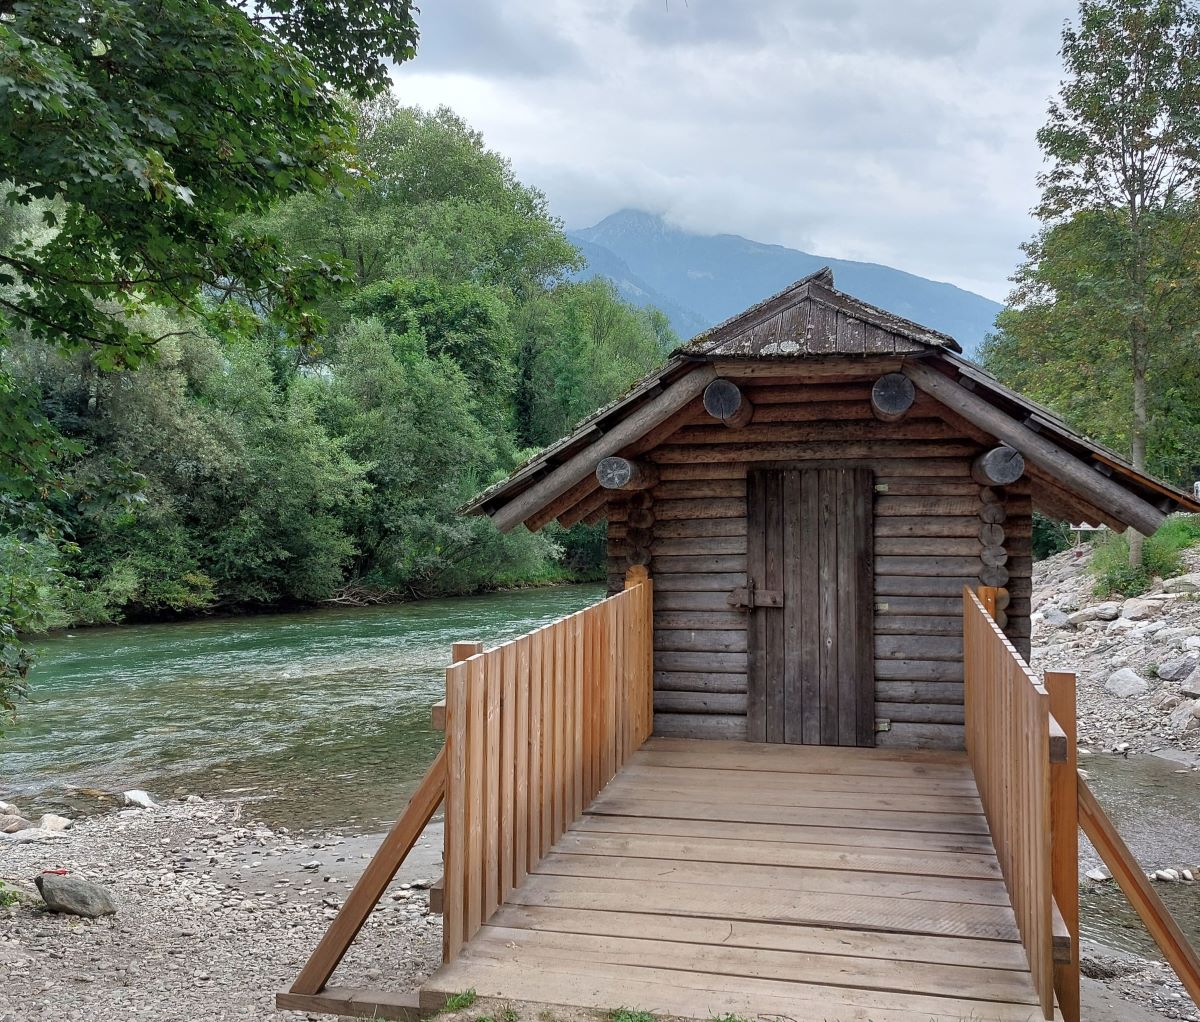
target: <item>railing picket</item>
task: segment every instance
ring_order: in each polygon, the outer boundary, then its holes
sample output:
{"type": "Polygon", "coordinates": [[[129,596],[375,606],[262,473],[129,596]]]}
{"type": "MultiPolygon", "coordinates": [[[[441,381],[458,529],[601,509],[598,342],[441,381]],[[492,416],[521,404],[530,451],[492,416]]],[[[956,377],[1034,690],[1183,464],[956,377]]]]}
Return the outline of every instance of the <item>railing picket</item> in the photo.
{"type": "Polygon", "coordinates": [[[542,753],[541,836],[539,858],[545,855],[553,841],[554,763],[557,735],[555,729],[555,695],[554,624],[542,629],[542,690],[543,694],[542,715],[543,741],[542,753]]]}
{"type": "Polygon", "coordinates": [[[530,665],[531,636],[525,635],[514,643],[516,652],[514,761],[514,789],[513,818],[514,840],[512,871],[512,886],[519,886],[525,878],[528,869],[529,781],[530,665]]]}
{"type": "Polygon", "coordinates": [[[529,759],[528,820],[529,827],[527,869],[532,870],[540,859],[542,854],[541,838],[542,800],[543,785],[542,780],[543,737],[542,716],[542,660],[545,629],[540,629],[530,635],[530,652],[529,699],[530,715],[528,755],[529,759]]]}
{"type": "Polygon", "coordinates": [[[463,945],[464,924],[464,900],[466,873],[464,861],[466,842],[466,806],[467,748],[466,744],[467,686],[468,666],[459,662],[446,670],[446,746],[448,757],[448,774],[444,816],[445,853],[444,858],[443,956],[446,961],[453,960],[463,945]]]}
{"type": "Polygon", "coordinates": [[[467,815],[467,830],[465,858],[466,884],[464,939],[469,940],[481,926],[483,918],[483,878],[485,863],[484,819],[485,815],[486,692],[484,654],[479,654],[468,661],[466,748],[467,771],[465,787],[465,800],[467,815]]]}
{"type": "Polygon", "coordinates": [[[500,839],[501,750],[500,717],[503,652],[493,651],[493,655],[485,659],[486,722],[486,759],[485,776],[486,790],[485,813],[485,848],[486,852],[483,921],[487,921],[499,905],[500,839]]]}
{"type": "Polygon", "coordinates": [[[571,822],[579,818],[585,808],[584,789],[584,702],[585,680],[584,652],[585,646],[585,612],[576,615],[573,638],[575,671],[574,670],[573,728],[572,747],[574,751],[573,768],[573,807],[571,817],[571,822]]]}
{"type": "Polygon", "coordinates": [[[499,825],[499,863],[498,902],[505,903],[513,887],[515,842],[516,722],[516,642],[510,642],[501,647],[500,668],[500,757],[498,765],[500,780],[499,825]]]}

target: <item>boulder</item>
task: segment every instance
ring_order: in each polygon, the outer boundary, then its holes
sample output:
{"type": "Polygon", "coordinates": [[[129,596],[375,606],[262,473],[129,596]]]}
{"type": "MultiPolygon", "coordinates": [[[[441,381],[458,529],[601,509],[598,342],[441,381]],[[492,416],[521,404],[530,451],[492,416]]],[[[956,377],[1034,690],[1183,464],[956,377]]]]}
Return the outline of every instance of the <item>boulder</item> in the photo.
{"type": "Polygon", "coordinates": [[[1176,734],[1184,732],[1195,718],[1195,712],[1200,706],[1199,702],[1192,700],[1187,700],[1181,702],[1171,710],[1167,717],[1167,727],[1171,733],[1176,734]]]}
{"type": "Polygon", "coordinates": [[[110,892],[98,884],[70,875],[51,874],[36,876],[35,882],[47,906],[51,911],[93,918],[116,914],[117,906],[110,892]]]}
{"type": "Polygon", "coordinates": [[[1162,680],[1170,682],[1182,682],[1194,673],[1200,664],[1200,655],[1190,653],[1182,656],[1170,658],[1157,666],[1155,672],[1162,680]]]}
{"type": "Polygon", "coordinates": [[[5,816],[10,815],[17,816],[21,815],[18,809],[14,804],[1,800],[0,801],[0,816],[5,816]]]}
{"type": "Polygon", "coordinates": [[[1163,591],[1169,593],[1195,593],[1200,592],[1200,573],[1191,573],[1166,580],[1163,584],[1163,591]]]}
{"type": "Polygon", "coordinates": [[[1084,608],[1069,616],[1069,620],[1072,625],[1078,625],[1094,621],[1111,621],[1117,619],[1120,615],[1121,609],[1120,605],[1114,602],[1106,602],[1090,607],[1084,608]]]}
{"type": "Polygon", "coordinates": [[[133,789],[124,792],[123,796],[127,805],[135,806],[148,809],[157,807],[157,804],[147,791],[140,789],[133,789]]]}
{"type": "Polygon", "coordinates": [[[1200,698],[1200,668],[1190,674],[1180,685],[1180,693],[1185,696],[1191,698],[1200,698]]]}
{"type": "Polygon", "coordinates": [[[0,817],[0,832],[10,834],[29,829],[35,826],[32,822],[18,815],[12,814],[7,814],[0,817]]]}
{"type": "Polygon", "coordinates": [[[1145,693],[1149,688],[1148,684],[1137,672],[1130,668],[1123,668],[1111,674],[1105,683],[1105,689],[1112,694],[1122,698],[1127,698],[1145,693]]]}
{"type": "Polygon", "coordinates": [[[1055,607],[1048,607],[1041,612],[1042,619],[1048,626],[1059,628],[1068,624],[1070,619],[1066,613],[1055,607]]]}
{"type": "Polygon", "coordinates": [[[73,821],[68,818],[55,814],[44,814],[40,819],[38,823],[39,828],[47,831],[58,832],[65,831],[71,827],[73,821]]]}
{"type": "Polygon", "coordinates": [[[1136,622],[1121,615],[1107,624],[1104,630],[1108,633],[1120,634],[1128,632],[1137,627],[1136,622]]]}
{"type": "Polygon", "coordinates": [[[1161,604],[1156,601],[1136,598],[1132,598],[1125,601],[1121,609],[1121,617],[1126,618],[1132,621],[1146,620],[1157,615],[1161,609],[1161,604]]]}

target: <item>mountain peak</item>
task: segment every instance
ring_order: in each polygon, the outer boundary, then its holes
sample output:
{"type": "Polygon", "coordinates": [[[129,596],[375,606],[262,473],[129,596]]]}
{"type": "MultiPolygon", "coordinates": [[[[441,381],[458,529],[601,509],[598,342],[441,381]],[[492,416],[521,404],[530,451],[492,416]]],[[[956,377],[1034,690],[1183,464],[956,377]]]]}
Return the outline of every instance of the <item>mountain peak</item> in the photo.
{"type": "Polygon", "coordinates": [[[654,238],[660,239],[680,233],[677,229],[669,226],[662,215],[631,208],[624,208],[607,216],[591,227],[571,232],[604,245],[606,239],[615,239],[654,238]]]}
{"type": "Polygon", "coordinates": [[[610,277],[624,296],[638,304],[657,304],[664,309],[683,338],[733,316],[824,267],[836,274],[840,289],[877,307],[957,338],[969,355],[992,328],[1001,306],[979,295],[883,265],[830,258],[780,246],[759,243],[734,234],[704,235],[670,225],[661,215],[627,207],[608,216],[592,227],[567,232],[573,240],[588,244],[586,276],[599,275],[610,277]]]}

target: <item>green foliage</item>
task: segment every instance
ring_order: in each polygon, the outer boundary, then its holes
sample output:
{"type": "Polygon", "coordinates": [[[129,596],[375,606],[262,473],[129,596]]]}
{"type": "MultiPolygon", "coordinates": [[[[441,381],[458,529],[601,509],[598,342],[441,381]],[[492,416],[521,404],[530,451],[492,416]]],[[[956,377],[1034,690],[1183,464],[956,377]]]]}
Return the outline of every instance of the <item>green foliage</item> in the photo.
{"type": "MultiPolygon", "coordinates": [[[[255,222],[255,230],[278,233],[285,248],[318,259],[331,239],[348,242],[331,254],[372,269],[329,312],[336,325],[297,347],[262,319],[228,304],[203,316],[150,308],[128,319],[131,329],[163,339],[138,367],[105,368],[104,354],[88,347],[68,350],[32,332],[16,333],[0,367],[24,402],[24,421],[43,431],[56,508],[59,532],[35,548],[0,546],[26,614],[9,634],[63,625],[336,600],[343,603],[471,592],[485,588],[603,576],[604,526],[500,534],[486,518],[458,516],[457,507],[530,455],[530,437],[544,443],[623,391],[675,342],[659,316],[627,308],[604,283],[566,284],[557,278],[574,254],[536,193],[517,183],[506,163],[448,111],[429,115],[378,102],[359,108],[369,157],[383,171],[360,189],[290,199],[255,222]],[[444,234],[450,208],[467,235],[444,234]],[[397,237],[371,230],[374,221],[401,226],[397,237]],[[305,210],[318,230],[302,239],[305,210]]],[[[13,216],[9,234],[29,236],[37,223],[13,216]]],[[[31,485],[22,494],[29,509],[46,508],[31,485]]]]}
{"type": "Polygon", "coordinates": [[[0,136],[0,164],[10,179],[4,201],[19,206],[47,199],[62,205],[41,211],[52,236],[39,243],[28,238],[0,254],[0,283],[16,291],[0,298],[0,311],[34,335],[68,349],[92,344],[102,369],[135,364],[149,354],[158,337],[142,328],[137,313],[152,306],[201,312],[201,288],[241,289],[294,333],[310,331],[308,307],[320,292],[326,268],[312,261],[293,261],[274,239],[246,229],[245,215],[264,211],[282,197],[342,185],[353,124],[331,85],[370,95],[386,86],[385,61],[411,57],[416,34],[408,2],[333,3],[287,0],[258,4],[202,0],[17,1],[0,24],[0,106],[7,122],[0,136]],[[347,46],[349,34],[361,48],[347,46]]]}
{"type": "Polygon", "coordinates": [[[16,890],[11,888],[4,882],[0,880],[0,908],[5,908],[10,907],[19,903],[21,899],[20,895],[16,890]]]}
{"type": "Polygon", "coordinates": [[[447,999],[443,1009],[445,1011],[454,1011],[463,1010],[471,1007],[477,999],[476,989],[472,988],[467,990],[450,995],[447,999]]]}
{"type": "Polygon", "coordinates": [[[1200,516],[1178,515],[1170,517],[1159,530],[1145,540],[1141,565],[1133,566],[1129,564],[1129,545],[1127,536],[1110,533],[1095,541],[1089,568],[1097,580],[1094,593],[1099,596],[1118,595],[1127,597],[1139,595],[1149,590],[1155,578],[1169,578],[1180,574],[1185,569],[1181,552],[1200,543],[1200,516]]]}
{"type": "Polygon", "coordinates": [[[618,1008],[611,1010],[608,1014],[609,1022],[658,1022],[657,1016],[650,1012],[626,1008],[618,1008]]]}
{"type": "Polygon", "coordinates": [[[1198,183],[1200,169],[1200,10],[1189,0],[1081,0],[1078,25],[1064,28],[1061,51],[1065,76],[1038,140],[1050,167],[1041,177],[1042,199],[1037,211],[1044,225],[1029,246],[998,335],[985,346],[984,362],[1003,380],[1050,405],[1095,438],[1129,454],[1136,468],[1145,466],[1183,484],[1193,481],[1200,435],[1200,289],[1198,183]]]}
{"type": "Polygon", "coordinates": [[[1074,537],[1068,524],[1054,520],[1038,512],[1033,512],[1032,537],[1033,557],[1038,560],[1044,559],[1069,548],[1073,545],[1074,537]]]}

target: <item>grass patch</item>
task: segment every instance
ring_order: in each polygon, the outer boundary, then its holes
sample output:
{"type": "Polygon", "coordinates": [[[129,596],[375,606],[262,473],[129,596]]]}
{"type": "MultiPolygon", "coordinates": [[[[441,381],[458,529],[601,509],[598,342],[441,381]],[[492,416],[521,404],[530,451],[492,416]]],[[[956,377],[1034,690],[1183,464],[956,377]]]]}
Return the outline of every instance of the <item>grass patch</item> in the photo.
{"type": "Polygon", "coordinates": [[[468,990],[456,993],[448,997],[443,1008],[444,1011],[450,1012],[462,1010],[469,1008],[476,1002],[477,996],[476,992],[473,988],[468,990]]]}
{"type": "Polygon", "coordinates": [[[608,1014],[609,1022],[659,1022],[653,1013],[645,1011],[641,1011],[625,1008],[612,1009],[608,1014]]]}
{"type": "Polygon", "coordinates": [[[20,896],[16,890],[8,887],[3,881],[0,881],[0,908],[10,907],[16,904],[20,901],[20,896]]]}
{"type": "Polygon", "coordinates": [[[713,1016],[710,1020],[710,1022],[749,1022],[751,1021],[735,1014],[722,1014],[724,1015],[713,1016]]]}
{"type": "Polygon", "coordinates": [[[1181,552],[1200,543],[1200,515],[1178,515],[1170,518],[1144,542],[1142,564],[1136,568],[1129,564],[1129,546],[1127,536],[1108,533],[1095,541],[1089,568],[1096,578],[1095,596],[1118,595],[1128,597],[1141,595],[1150,588],[1155,577],[1170,578],[1180,574],[1185,569],[1181,552]]]}
{"type": "Polygon", "coordinates": [[[519,1015],[511,1005],[505,1005],[502,1009],[499,1015],[500,1022],[519,1022],[519,1015]]]}

